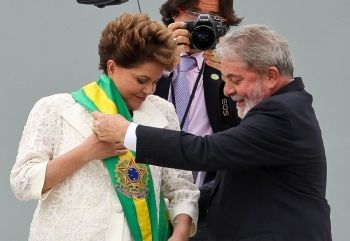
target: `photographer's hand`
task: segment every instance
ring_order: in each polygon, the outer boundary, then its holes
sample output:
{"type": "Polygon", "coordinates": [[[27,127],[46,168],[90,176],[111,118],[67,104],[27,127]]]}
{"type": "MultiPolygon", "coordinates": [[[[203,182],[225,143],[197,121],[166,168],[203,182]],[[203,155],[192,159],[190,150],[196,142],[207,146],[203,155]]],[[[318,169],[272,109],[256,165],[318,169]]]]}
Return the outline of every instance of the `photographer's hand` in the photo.
{"type": "Polygon", "coordinates": [[[177,48],[177,52],[180,57],[180,53],[183,52],[189,53],[190,51],[190,40],[189,35],[190,37],[189,31],[185,29],[185,27],[186,23],[182,22],[175,22],[168,25],[168,27],[169,31],[172,32],[172,36],[174,40],[175,41],[176,41],[178,46],[177,48]]]}
{"type": "Polygon", "coordinates": [[[211,49],[209,50],[204,51],[204,52],[203,56],[206,64],[220,71],[221,71],[221,63],[219,59],[215,56],[213,50],[211,49]]]}

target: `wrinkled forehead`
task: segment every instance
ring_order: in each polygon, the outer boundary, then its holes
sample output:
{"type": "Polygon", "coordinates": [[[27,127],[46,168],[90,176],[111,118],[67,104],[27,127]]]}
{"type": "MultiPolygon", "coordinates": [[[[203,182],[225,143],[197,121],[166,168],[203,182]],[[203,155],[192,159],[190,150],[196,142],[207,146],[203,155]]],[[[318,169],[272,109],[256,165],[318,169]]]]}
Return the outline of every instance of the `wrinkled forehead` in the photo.
{"type": "Polygon", "coordinates": [[[217,0],[199,0],[197,5],[195,6],[195,10],[197,10],[204,13],[219,13],[219,1],[217,0]]]}

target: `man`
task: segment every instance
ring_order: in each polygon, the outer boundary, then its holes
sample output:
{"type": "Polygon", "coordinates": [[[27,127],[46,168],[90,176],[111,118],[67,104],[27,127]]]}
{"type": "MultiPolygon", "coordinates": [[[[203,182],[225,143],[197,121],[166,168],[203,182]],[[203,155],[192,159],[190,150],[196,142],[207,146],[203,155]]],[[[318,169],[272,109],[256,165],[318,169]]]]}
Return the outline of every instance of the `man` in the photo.
{"type": "Polygon", "coordinates": [[[220,170],[212,196],[208,214],[209,229],[212,240],[219,241],[223,240],[266,241],[274,240],[283,241],[331,241],[330,208],[325,197],[326,191],[326,158],[320,128],[312,106],[312,96],[305,91],[301,77],[293,77],[293,65],[286,41],[267,27],[262,25],[248,25],[228,33],[217,46],[217,53],[221,60],[223,78],[225,82],[224,93],[236,101],[239,115],[243,118],[239,126],[205,137],[196,136],[181,132],[170,131],[131,124],[119,116],[107,116],[96,112],[94,123],[96,132],[103,141],[124,142],[127,148],[136,149],[137,162],[193,170],[220,170]]]}
{"type": "MultiPolygon", "coordinates": [[[[233,0],[193,0],[189,1],[177,0],[168,0],[160,7],[160,12],[164,24],[166,24],[173,35],[174,40],[178,43],[178,52],[180,55],[180,62],[175,68],[173,72],[164,74],[157,84],[155,94],[173,103],[176,109],[180,122],[183,122],[181,129],[189,133],[202,136],[209,135],[239,124],[239,120],[233,101],[222,94],[222,82],[220,70],[220,62],[214,55],[212,49],[201,51],[190,46],[190,33],[185,27],[186,22],[191,21],[196,21],[200,14],[210,14],[213,20],[221,22],[228,28],[239,24],[242,19],[237,17],[233,9],[233,0]],[[193,59],[193,65],[184,71],[185,76],[180,74],[181,68],[187,58],[193,59]],[[196,89],[194,87],[198,81],[196,89]],[[189,108],[186,114],[186,108],[189,108]]],[[[198,185],[201,192],[199,202],[199,216],[197,234],[190,240],[195,241],[195,240],[202,241],[207,240],[208,236],[206,229],[206,222],[207,210],[214,179],[216,172],[212,171],[208,172],[200,171],[202,172],[194,172],[194,182],[198,185]]]]}

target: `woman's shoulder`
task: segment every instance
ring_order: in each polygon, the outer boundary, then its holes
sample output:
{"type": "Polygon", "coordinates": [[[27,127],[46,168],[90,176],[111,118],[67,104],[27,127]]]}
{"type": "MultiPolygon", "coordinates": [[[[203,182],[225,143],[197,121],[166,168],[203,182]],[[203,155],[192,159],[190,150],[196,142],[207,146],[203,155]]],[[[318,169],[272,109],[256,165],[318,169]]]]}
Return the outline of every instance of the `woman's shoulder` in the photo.
{"type": "Polygon", "coordinates": [[[154,95],[150,95],[147,97],[147,101],[151,102],[154,105],[159,108],[174,109],[174,108],[173,104],[162,98],[158,96],[154,95]]]}
{"type": "Polygon", "coordinates": [[[76,103],[70,93],[58,93],[60,94],[55,94],[48,96],[43,97],[38,100],[35,104],[33,108],[53,109],[56,109],[57,112],[60,112],[72,106],[76,103]]]}
{"type": "Polygon", "coordinates": [[[39,99],[38,102],[40,101],[49,102],[55,102],[59,101],[70,102],[74,102],[74,100],[71,94],[69,93],[56,93],[58,94],[48,95],[50,96],[45,96],[39,99]]]}
{"type": "Polygon", "coordinates": [[[179,129],[178,117],[177,116],[173,104],[162,98],[158,96],[154,95],[149,95],[146,100],[151,103],[160,111],[167,120],[169,122],[168,129],[179,129]]]}

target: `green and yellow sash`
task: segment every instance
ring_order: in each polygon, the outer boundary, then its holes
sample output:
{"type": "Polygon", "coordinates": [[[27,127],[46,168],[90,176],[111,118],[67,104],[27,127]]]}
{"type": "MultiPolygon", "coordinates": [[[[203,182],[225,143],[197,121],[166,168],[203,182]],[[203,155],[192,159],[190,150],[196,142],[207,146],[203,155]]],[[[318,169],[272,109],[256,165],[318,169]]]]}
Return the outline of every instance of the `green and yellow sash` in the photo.
{"type": "MultiPolygon", "coordinates": [[[[104,160],[104,164],[108,171],[112,182],[122,206],[126,217],[129,228],[135,241],[164,241],[168,239],[168,224],[164,199],[161,194],[159,198],[159,221],[158,219],[156,201],[151,172],[149,166],[144,164],[139,164],[135,162],[135,153],[129,150],[125,155],[113,157],[104,160]]],[[[103,73],[99,80],[86,85],[78,91],[71,93],[75,100],[90,112],[97,111],[108,114],[114,114],[119,113],[128,120],[132,122],[132,118],[124,101],[113,81],[103,73]]]]}

